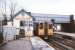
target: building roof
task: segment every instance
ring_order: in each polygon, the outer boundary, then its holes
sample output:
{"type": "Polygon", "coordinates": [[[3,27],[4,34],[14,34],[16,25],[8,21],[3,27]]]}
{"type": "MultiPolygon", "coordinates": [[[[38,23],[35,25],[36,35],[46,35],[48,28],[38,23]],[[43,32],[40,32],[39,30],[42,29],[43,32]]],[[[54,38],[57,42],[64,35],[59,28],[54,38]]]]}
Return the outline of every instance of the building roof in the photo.
{"type": "MultiPolygon", "coordinates": [[[[22,9],[14,15],[12,17],[10,20],[11,21],[18,15],[21,13],[25,13],[29,15],[30,17],[31,15],[31,13],[26,11],[23,9],[22,9]]],[[[10,14],[10,16],[11,16],[11,15],[10,14]]]]}

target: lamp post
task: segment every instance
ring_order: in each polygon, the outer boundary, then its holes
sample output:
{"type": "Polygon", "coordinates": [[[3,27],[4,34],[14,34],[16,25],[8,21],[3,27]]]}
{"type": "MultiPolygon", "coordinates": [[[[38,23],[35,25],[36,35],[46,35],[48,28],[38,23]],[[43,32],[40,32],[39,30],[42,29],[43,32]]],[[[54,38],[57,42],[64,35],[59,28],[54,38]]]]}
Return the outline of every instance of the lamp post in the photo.
{"type": "Polygon", "coordinates": [[[3,21],[2,23],[3,20],[1,18],[0,23],[0,44],[3,43],[3,21]]]}
{"type": "Polygon", "coordinates": [[[51,19],[51,21],[53,25],[53,32],[55,28],[54,29],[55,25],[55,20],[53,19],[51,19]]]}

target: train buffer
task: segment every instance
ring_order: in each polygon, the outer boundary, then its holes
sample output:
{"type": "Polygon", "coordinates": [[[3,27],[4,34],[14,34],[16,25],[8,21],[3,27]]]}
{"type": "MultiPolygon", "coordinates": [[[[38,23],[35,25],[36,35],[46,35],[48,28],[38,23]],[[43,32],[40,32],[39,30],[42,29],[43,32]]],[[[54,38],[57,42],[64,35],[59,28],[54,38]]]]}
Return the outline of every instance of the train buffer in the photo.
{"type": "Polygon", "coordinates": [[[24,38],[23,38],[16,40],[8,42],[6,45],[0,47],[0,50],[54,50],[54,48],[50,46],[44,41],[40,38],[38,37],[26,37],[24,38]]]}

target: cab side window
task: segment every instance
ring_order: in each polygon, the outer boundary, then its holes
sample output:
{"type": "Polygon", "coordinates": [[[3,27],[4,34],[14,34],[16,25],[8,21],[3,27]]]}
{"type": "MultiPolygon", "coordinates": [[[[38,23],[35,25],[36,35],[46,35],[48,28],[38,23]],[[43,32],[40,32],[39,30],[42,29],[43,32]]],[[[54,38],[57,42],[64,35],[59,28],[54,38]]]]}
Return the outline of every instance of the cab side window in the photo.
{"type": "Polygon", "coordinates": [[[39,27],[40,25],[40,29],[43,29],[43,23],[40,23],[39,27]]]}
{"type": "Polygon", "coordinates": [[[49,24],[49,29],[52,29],[52,24],[49,24]]]}

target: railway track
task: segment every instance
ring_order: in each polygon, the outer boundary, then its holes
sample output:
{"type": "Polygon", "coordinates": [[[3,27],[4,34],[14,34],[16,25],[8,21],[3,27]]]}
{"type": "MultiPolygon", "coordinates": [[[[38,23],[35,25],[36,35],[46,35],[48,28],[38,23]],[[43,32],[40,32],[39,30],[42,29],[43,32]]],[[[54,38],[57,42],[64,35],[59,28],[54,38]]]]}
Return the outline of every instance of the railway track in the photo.
{"type": "Polygon", "coordinates": [[[74,46],[75,42],[75,41],[70,40],[61,38],[56,38],[53,40],[55,40],[63,44],[73,48],[75,49],[75,44],[74,46]],[[59,39],[59,40],[58,41],[58,39],[59,39]]]}
{"type": "Polygon", "coordinates": [[[61,37],[59,37],[59,36],[57,37],[57,36],[54,36],[54,40],[57,40],[60,42],[75,49],[75,45],[74,45],[75,44],[75,39],[69,36],[61,35],[61,37]],[[59,39],[59,40],[58,39],[59,39]]]}
{"type": "Polygon", "coordinates": [[[61,43],[57,41],[53,40],[51,40],[53,41],[48,43],[53,46],[56,50],[74,50],[74,49],[61,43]]]}
{"type": "Polygon", "coordinates": [[[54,35],[53,39],[51,39],[48,41],[48,45],[49,44],[57,50],[75,50],[75,39],[68,36],[60,35],[56,36],[58,35],[54,35]]]}

